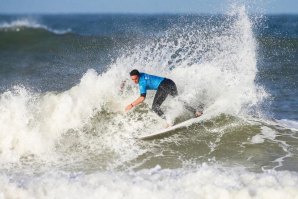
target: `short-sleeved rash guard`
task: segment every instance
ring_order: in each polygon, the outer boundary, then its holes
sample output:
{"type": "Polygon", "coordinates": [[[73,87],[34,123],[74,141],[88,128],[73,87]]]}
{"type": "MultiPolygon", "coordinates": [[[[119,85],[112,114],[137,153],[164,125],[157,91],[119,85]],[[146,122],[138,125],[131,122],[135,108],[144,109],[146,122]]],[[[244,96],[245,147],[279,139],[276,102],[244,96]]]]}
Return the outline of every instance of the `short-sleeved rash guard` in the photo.
{"type": "Polygon", "coordinates": [[[138,85],[139,83],[140,94],[144,96],[146,95],[148,89],[149,90],[157,90],[160,84],[165,78],[157,76],[151,75],[144,73],[140,73],[139,81],[138,85]]]}

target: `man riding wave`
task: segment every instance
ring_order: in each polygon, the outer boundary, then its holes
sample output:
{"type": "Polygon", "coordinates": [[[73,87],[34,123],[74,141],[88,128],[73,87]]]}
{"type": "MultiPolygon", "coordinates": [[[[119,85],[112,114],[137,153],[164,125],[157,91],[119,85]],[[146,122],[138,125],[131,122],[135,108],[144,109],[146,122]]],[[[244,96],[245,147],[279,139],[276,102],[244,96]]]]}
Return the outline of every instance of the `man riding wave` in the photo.
{"type": "MultiPolygon", "coordinates": [[[[161,77],[144,73],[141,73],[137,70],[135,69],[130,72],[130,75],[131,79],[134,83],[139,85],[140,95],[137,99],[128,105],[126,106],[125,110],[126,112],[132,109],[133,107],[138,105],[144,101],[146,97],[147,91],[148,90],[157,90],[153,101],[152,108],[153,111],[162,118],[165,119],[164,113],[161,109],[161,104],[164,102],[168,95],[170,95],[174,97],[178,96],[178,93],[176,85],[172,80],[164,77],[161,77]]],[[[195,109],[189,106],[184,103],[186,109],[190,111],[197,117],[201,116],[203,113],[202,111],[198,111],[195,109]]]]}

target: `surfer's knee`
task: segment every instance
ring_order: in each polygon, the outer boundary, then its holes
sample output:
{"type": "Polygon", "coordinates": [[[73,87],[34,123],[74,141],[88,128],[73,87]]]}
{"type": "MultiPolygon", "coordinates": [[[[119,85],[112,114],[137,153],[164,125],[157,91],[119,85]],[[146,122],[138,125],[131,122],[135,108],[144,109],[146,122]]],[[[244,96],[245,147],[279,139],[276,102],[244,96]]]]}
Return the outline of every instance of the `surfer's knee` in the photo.
{"type": "Polygon", "coordinates": [[[157,115],[162,116],[164,114],[161,109],[159,105],[154,104],[152,107],[153,113],[154,111],[157,115]]]}

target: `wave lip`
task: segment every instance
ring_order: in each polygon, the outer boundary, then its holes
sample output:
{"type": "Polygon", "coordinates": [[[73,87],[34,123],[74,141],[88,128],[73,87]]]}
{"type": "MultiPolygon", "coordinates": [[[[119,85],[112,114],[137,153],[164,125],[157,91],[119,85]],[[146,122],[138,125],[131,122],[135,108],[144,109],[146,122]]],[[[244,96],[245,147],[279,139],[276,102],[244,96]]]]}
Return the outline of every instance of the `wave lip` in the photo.
{"type": "Polygon", "coordinates": [[[56,34],[65,34],[71,32],[71,30],[70,28],[63,30],[58,30],[47,27],[46,25],[40,24],[37,22],[36,21],[24,18],[23,19],[19,19],[9,22],[4,22],[0,24],[0,30],[11,31],[9,30],[17,31],[17,32],[25,28],[42,29],[49,31],[56,34]]]}

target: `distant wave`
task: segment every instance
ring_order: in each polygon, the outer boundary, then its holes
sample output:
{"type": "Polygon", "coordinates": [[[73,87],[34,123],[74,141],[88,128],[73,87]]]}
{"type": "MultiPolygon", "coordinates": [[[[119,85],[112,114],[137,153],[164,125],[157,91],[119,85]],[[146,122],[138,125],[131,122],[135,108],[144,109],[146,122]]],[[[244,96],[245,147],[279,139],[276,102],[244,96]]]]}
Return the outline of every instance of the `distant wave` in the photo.
{"type": "Polygon", "coordinates": [[[42,29],[49,31],[56,34],[65,34],[71,32],[71,29],[62,30],[58,30],[47,27],[46,25],[40,24],[33,20],[24,18],[22,19],[18,19],[10,22],[6,22],[0,23],[0,30],[4,30],[3,29],[6,31],[8,30],[19,31],[23,28],[27,28],[42,29]]]}

